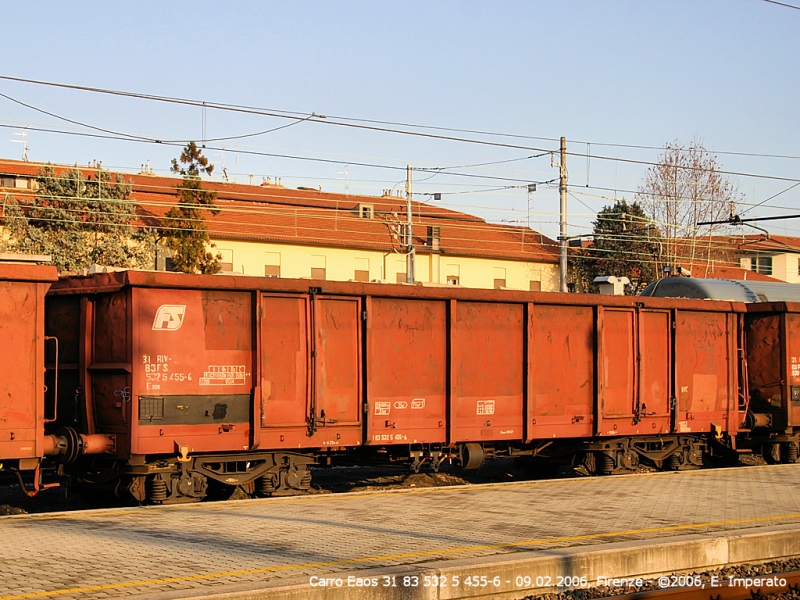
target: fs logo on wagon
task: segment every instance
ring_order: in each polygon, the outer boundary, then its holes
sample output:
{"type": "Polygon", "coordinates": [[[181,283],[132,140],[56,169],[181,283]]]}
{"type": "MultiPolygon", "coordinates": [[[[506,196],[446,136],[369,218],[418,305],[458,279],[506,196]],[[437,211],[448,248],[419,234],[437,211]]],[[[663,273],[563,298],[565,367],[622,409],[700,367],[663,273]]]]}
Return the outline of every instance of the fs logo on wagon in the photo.
{"type": "Polygon", "coordinates": [[[186,309],[186,305],[161,305],[158,309],[155,316],[152,328],[154,330],[178,330],[182,325],[186,309]]]}

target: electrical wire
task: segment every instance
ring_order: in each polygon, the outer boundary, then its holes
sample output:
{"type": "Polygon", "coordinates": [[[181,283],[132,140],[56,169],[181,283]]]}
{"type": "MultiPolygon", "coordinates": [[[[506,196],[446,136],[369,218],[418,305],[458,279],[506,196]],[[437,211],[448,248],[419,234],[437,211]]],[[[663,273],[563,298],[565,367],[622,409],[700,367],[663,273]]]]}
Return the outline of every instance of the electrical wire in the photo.
{"type": "Polygon", "coordinates": [[[797,6],[777,1],[778,0],[763,0],[766,2],[784,7],[791,8],[791,9],[800,10],[800,6],[797,6]]]}
{"type": "MultiPolygon", "coordinates": [[[[0,80],[6,80],[97,93],[198,107],[276,117],[297,119],[300,113],[289,111],[281,111],[236,105],[123,91],[13,77],[0,75],[0,80]]],[[[555,151],[541,148],[446,135],[439,135],[379,126],[358,124],[367,121],[351,119],[349,123],[336,117],[330,117],[313,113],[306,121],[316,123],[321,123],[338,126],[442,140],[476,144],[497,147],[527,150],[544,153],[552,153],[555,151]]],[[[567,151],[566,155],[595,158],[599,160],[616,161],[632,164],[655,166],[657,162],[572,152],[567,151]]],[[[717,173],[747,177],[795,182],[800,180],[793,178],[714,169],[717,173]]],[[[685,167],[688,169],[700,171],[710,171],[700,167],[685,167]]],[[[540,138],[553,142],[554,138],[540,138]]],[[[397,125],[403,126],[420,127],[411,125],[397,125]]]]}
{"type": "MultiPolygon", "coordinates": [[[[350,160],[339,160],[265,152],[250,150],[236,150],[239,154],[315,162],[340,165],[346,165],[406,171],[407,167],[392,165],[357,162],[350,160]]],[[[527,179],[512,178],[464,173],[448,172],[447,175],[458,177],[485,179],[523,183],[527,182],[527,179]]],[[[58,130],[30,127],[29,130],[68,135],[106,139],[121,139],[108,135],[67,132],[58,130]]],[[[182,147],[183,143],[158,140],[154,141],[134,138],[125,138],[125,141],[144,143],[155,143],[166,146],[175,147],[182,147]]],[[[215,151],[225,151],[225,147],[210,146],[206,145],[204,149],[215,151]]],[[[12,128],[8,125],[0,124],[4,128],[12,128]]]]}
{"type": "Polygon", "coordinates": [[[739,216],[740,216],[757,207],[763,205],[770,200],[774,199],[776,197],[781,195],[800,185],[800,182],[798,182],[781,191],[754,205],[742,212],[739,216]]]}
{"type": "MultiPolygon", "coordinates": [[[[154,137],[149,137],[110,130],[102,128],[53,113],[21,101],[0,92],[0,96],[10,101],[27,108],[35,111],[69,123],[104,133],[110,134],[124,138],[149,142],[164,142],[185,144],[195,140],[179,139],[160,140],[154,137]]],[[[303,118],[298,118],[295,122],[261,131],[242,135],[213,138],[203,138],[203,142],[213,142],[234,140],[254,137],[288,128],[306,121],[317,115],[313,114],[303,118]]]]}
{"type": "MultiPolygon", "coordinates": [[[[517,235],[542,235],[530,230],[516,228],[511,232],[507,226],[494,226],[481,221],[470,226],[462,222],[457,224],[449,222],[447,226],[449,233],[456,231],[462,233],[472,231],[480,231],[484,233],[514,233],[514,240],[492,240],[495,245],[511,244],[515,249],[518,245],[517,235]]],[[[330,231],[330,227],[307,227],[254,223],[252,219],[240,220],[215,220],[208,221],[214,226],[214,235],[234,233],[241,236],[241,232],[233,232],[220,228],[226,226],[244,226],[260,228],[291,228],[296,232],[301,230],[311,235],[330,231]]],[[[469,242],[484,243],[486,238],[462,237],[448,236],[448,246],[453,250],[474,250],[474,247],[458,245],[469,242]]],[[[274,217],[282,216],[299,217],[302,209],[286,207],[284,211],[261,211],[266,215],[274,217]]],[[[253,209],[247,209],[217,206],[218,212],[255,214],[253,209]]],[[[176,202],[151,202],[137,201],[137,205],[166,208],[176,206],[176,202]]],[[[301,217],[319,220],[335,220],[337,217],[325,216],[308,212],[301,217]]],[[[706,250],[721,249],[730,250],[732,246],[728,243],[714,245],[710,243],[702,245],[706,250]]],[[[374,237],[374,233],[361,230],[340,229],[340,233],[355,233],[374,237]]],[[[97,199],[83,197],[79,198],[64,196],[54,198],[66,201],[84,201],[97,199]]],[[[641,236],[628,236],[616,234],[614,237],[619,240],[641,241],[641,236]]],[[[362,220],[357,217],[344,218],[338,217],[339,221],[363,224],[362,220]]],[[[89,211],[96,215],[109,214],[101,211],[89,211]]],[[[175,229],[167,226],[158,229],[167,230],[175,229]]],[[[112,202],[116,201],[109,199],[103,201],[112,202]]],[[[150,218],[159,219],[151,214],[150,218]]],[[[116,202],[132,202],[128,200],[116,202]]],[[[80,212],[80,210],[74,210],[70,212],[80,212]]],[[[611,237],[608,233],[604,237],[611,237]]],[[[64,221],[74,223],[77,221],[68,221],[64,221]]]]}
{"type": "MultiPolygon", "coordinates": [[[[174,194],[174,186],[170,186],[144,185],[140,183],[136,186],[139,191],[160,192],[165,192],[171,195],[174,194]]],[[[296,208],[298,200],[295,195],[285,195],[273,189],[270,192],[270,198],[273,202],[276,200],[285,199],[292,202],[296,208]]],[[[264,201],[264,196],[263,192],[246,194],[242,192],[236,193],[237,198],[246,200],[248,195],[254,200],[264,201]]],[[[398,200],[393,197],[388,198],[369,198],[374,203],[384,204],[389,201],[388,206],[396,207],[398,200]]],[[[483,207],[472,205],[468,208],[482,208],[500,213],[507,212],[519,212],[514,209],[502,209],[492,206],[485,206],[483,207]]],[[[320,201],[331,203],[340,203],[341,199],[317,199],[317,205],[320,201]]],[[[656,225],[674,227],[674,224],[660,223],[657,221],[653,221],[656,225]]],[[[508,186],[505,188],[499,188],[489,191],[495,191],[514,188],[518,186],[508,186]]],[[[684,226],[680,227],[688,231],[693,231],[693,227],[684,226]]],[[[445,207],[456,206],[460,207],[464,205],[449,204],[441,206],[445,207]]],[[[584,195],[589,195],[579,189],[575,192],[584,195]]],[[[593,210],[587,205],[583,203],[589,210],[593,210]]],[[[574,193],[570,192],[574,198],[574,193]]],[[[537,213],[541,215],[547,213],[537,213]]],[[[446,191],[442,193],[448,194],[446,191]]],[[[687,200],[683,202],[691,202],[687,200]]],[[[480,193],[478,191],[473,193],[480,193]]],[[[468,220],[475,220],[473,218],[468,220]]],[[[607,198],[602,199],[607,200],[607,198]]]]}
{"type": "MultiPolygon", "coordinates": [[[[248,197],[253,201],[262,202],[272,208],[278,203],[285,201],[285,206],[294,210],[305,208],[319,210],[328,210],[319,204],[328,204],[332,206],[335,202],[338,210],[342,212],[349,212],[350,208],[339,208],[341,199],[331,199],[325,198],[313,199],[314,204],[302,204],[303,199],[298,199],[296,195],[283,193],[279,190],[271,189],[266,200],[263,192],[244,193],[231,191],[236,194],[236,199],[242,201],[248,201],[248,197]]],[[[135,185],[135,189],[139,192],[166,194],[174,198],[175,186],[143,184],[140,182],[135,185]]],[[[397,210],[398,199],[392,196],[384,198],[370,198],[371,202],[379,207],[384,206],[391,209],[397,210]]],[[[499,208],[492,206],[483,207],[498,213],[519,212],[515,209],[499,208]]],[[[489,226],[486,222],[471,216],[466,219],[472,222],[481,223],[483,228],[489,226]]],[[[655,225],[675,227],[675,224],[662,223],[655,220],[651,220],[655,225]]],[[[680,226],[688,231],[693,231],[695,227],[680,226]]],[[[426,218],[439,218],[435,215],[425,214],[426,218]]],[[[451,213],[445,217],[452,220],[455,216],[451,213]]],[[[167,200],[166,205],[174,204],[174,200],[167,200]]],[[[450,204],[446,207],[456,206],[460,207],[464,205],[450,204]]],[[[592,210],[587,204],[583,203],[587,209],[592,210]]],[[[536,212],[541,215],[550,213],[536,212]]],[[[221,198],[222,203],[228,201],[221,198]]],[[[143,205],[148,203],[140,200],[143,205]]],[[[474,204],[469,208],[475,208],[474,204]]],[[[501,190],[508,188],[497,188],[501,190]]],[[[589,216],[597,216],[593,214],[589,216]]]]}

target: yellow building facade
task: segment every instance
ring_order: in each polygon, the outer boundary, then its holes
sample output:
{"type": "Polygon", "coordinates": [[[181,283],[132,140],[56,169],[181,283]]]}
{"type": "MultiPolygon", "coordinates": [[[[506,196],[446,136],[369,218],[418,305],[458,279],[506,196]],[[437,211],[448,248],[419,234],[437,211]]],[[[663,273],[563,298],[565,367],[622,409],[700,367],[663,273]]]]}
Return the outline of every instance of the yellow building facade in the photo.
{"type": "MultiPolygon", "coordinates": [[[[214,237],[212,251],[220,254],[224,271],[248,275],[293,278],[309,278],[342,281],[350,280],[395,283],[406,283],[407,259],[406,254],[370,250],[250,241],[229,240],[214,237]]],[[[557,291],[559,283],[558,265],[554,264],[437,254],[433,253],[417,253],[415,259],[415,280],[422,283],[443,284],[455,284],[473,288],[502,288],[518,290],[557,291]]]]}
{"type": "MultiPolygon", "coordinates": [[[[258,186],[205,180],[203,187],[217,194],[217,210],[204,215],[214,254],[219,254],[223,272],[256,276],[384,282],[388,284],[406,283],[407,257],[405,253],[406,199],[396,196],[352,196],[303,187],[292,189],[266,182],[258,186]]],[[[558,291],[558,243],[528,228],[488,223],[481,218],[428,203],[412,202],[416,283],[436,285],[459,285],[472,288],[558,291]]],[[[148,227],[166,236],[164,216],[178,201],[177,191],[182,179],[145,173],[122,176],[131,186],[130,198],[137,203],[138,227],[148,227]]],[[[0,193],[32,206],[36,201],[36,179],[45,165],[0,159],[0,193]]],[[[162,246],[157,250],[154,269],[170,269],[169,252],[162,246]]],[[[98,169],[86,166],[84,176],[95,177],[98,169]]],[[[71,167],[53,165],[57,175],[71,167]]]]}

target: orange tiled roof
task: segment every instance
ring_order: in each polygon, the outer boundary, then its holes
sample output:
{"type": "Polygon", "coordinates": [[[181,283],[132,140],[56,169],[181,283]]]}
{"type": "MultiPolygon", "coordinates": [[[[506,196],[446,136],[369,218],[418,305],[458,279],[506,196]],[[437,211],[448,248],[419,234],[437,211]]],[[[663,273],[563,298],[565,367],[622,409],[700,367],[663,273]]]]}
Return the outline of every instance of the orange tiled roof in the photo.
{"type": "Polygon", "coordinates": [[[692,277],[700,278],[719,279],[745,280],[760,281],[783,282],[782,280],[738,267],[725,265],[713,264],[707,267],[704,265],[696,265],[692,267],[691,272],[692,277]]]}
{"type": "MultiPolygon", "coordinates": [[[[215,217],[208,213],[206,221],[211,238],[349,247],[389,251],[399,247],[397,224],[405,221],[406,202],[404,198],[337,194],[311,189],[291,189],[276,185],[248,185],[232,183],[205,181],[203,188],[217,192],[217,205],[220,211],[215,217]],[[375,217],[371,219],[362,218],[356,213],[359,204],[372,205],[375,217]]],[[[412,202],[415,245],[418,253],[432,252],[427,239],[429,226],[439,227],[440,236],[439,253],[444,254],[554,263],[558,263],[558,243],[526,227],[492,224],[476,216],[428,204],[412,202]]],[[[137,211],[140,224],[155,227],[177,200],[176,190],[181,178],[141,174],[136,175],[124,174],[122,178],[132,184],[131,198],[137,201],[137,211]]],[[[0,174],[35,177],[44,164],[0,159],[0,174]]],[[[15,189],[11,194],[30,197],[32,191],[15,189]]],[[[73,167],[52,165],[58,175],[73,167]]],[[[79,167],[86,177],[97,170],[89,167],[79,167]]]]}
{"type": "Polygon", "coordinates": [[[733,250],[738,253],[767,252],[781,253],[786,252],[800,252],[800,237],[776,235],[756,234],[748,234],[746,235],[740,235],[718,236],[698,238],[712,244],[721,249],[733,250]]]}

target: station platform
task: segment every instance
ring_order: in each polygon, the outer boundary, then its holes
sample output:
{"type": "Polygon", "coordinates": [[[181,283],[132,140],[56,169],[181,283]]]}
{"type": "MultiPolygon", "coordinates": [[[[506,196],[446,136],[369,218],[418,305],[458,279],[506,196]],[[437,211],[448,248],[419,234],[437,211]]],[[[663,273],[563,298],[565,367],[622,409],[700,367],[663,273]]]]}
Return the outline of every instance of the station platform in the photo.
{"type": "Polygon", "coordinates": [[[558,582],[581,588],[596,585],[599,578],[656,577],[663,574],[708,570],[730,563],[760,562],[800,555],[800,464],[617,476],[306,496],[158,507],[143,507],[0,517],[0,600],[19,600],[28,598],[91,599],[129,597],[154,599],[357,598],[521,598],[530,593],[558,589],[558,582]]]}

